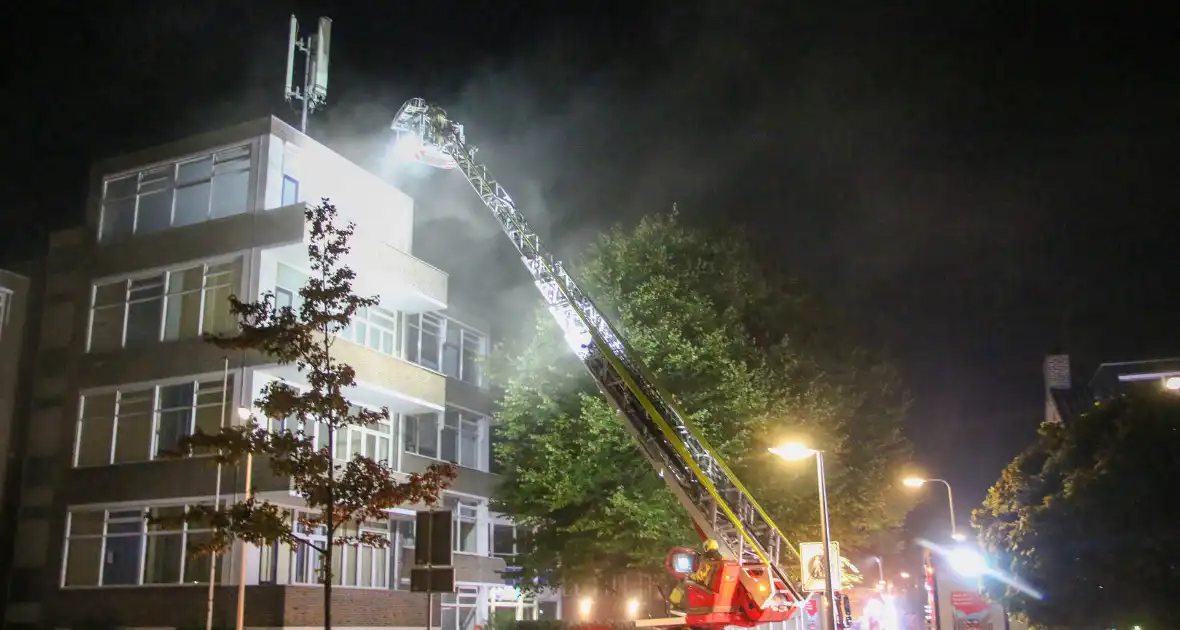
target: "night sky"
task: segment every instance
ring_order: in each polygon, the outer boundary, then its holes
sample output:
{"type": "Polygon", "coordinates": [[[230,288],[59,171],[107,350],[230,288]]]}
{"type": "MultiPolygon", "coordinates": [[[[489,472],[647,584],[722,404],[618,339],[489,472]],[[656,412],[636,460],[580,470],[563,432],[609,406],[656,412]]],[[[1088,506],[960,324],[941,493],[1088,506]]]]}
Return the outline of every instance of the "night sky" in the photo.
{"type": "MultiPolygon", "coordinates": [[[[753,230],[766,263],[789,269],[853,315],[868,343],[886,348],[902,367],[916,402],[908,424],[921,466],[955,485],[963,521],[1007,461],[1028,441],[1043,416],[1040,365],[1045,352],[1059,347],[1075,356],[1075,378],[1087,379],[1098,362],[1179,355],[1176,244],[1180,84],[1177,3],[1118,2],[1100,10],[1075,2],[800,2],[726,1],[497,3],[442,1],[303,3],[254,0],[96,3],[93,9],[42,1],[5,32],[12,70],[1,106],[7,156],[2,193],[10,206],[0,215],[0,264],[38,254],[47,232],[81,222],[88,164],[97,159],[272,113],[297,121],[281,97],[288,15],[296,11],[308,29],[320,14],[334,18],[329,110],[312,118],[311,135],[366,165],[379,153],[393,112],[407,97],[424,96],[449,108],[536,227],[564,252],[575,251],[603,226],[677,206],[694,221],[732,221],[753,230]]],[[[500,303],[535,299],[515,258],[459,176],[403,183],[419,200],[419,221],[469,241],[461,257],[442,260],[444,268],[485,271],[500,303]]],[[[914,519],[916,531],[944,527],[943,495],[935,488],[914,519]]]]}

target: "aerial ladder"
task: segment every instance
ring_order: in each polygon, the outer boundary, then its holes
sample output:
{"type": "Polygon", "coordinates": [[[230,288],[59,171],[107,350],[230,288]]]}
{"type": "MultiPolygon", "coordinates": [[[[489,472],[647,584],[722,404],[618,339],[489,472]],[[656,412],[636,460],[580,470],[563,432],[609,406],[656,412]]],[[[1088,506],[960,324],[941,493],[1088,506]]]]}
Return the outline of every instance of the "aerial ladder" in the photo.
{"type": "Polygon", "coordinates": [[[667,570],[684,581],[678,589],[677,616],[636,622],[637,626],[705,628],[729,625],[747,627],[790,618],[807,598],[789,579],[783,567],[784,553],[796,558],[798,553],[717,452],[697,431],[619,333],[557,260],[544,249],[507,192],[475,158],[477,148],[466,142],[463,126],[450,119],[443,109],[416,97],[403,104],[391,126],[398,138],[393,150],[407,158],[438,168],[459,170],[514,244],[570,348],[581,359],[643,453],[693,519],[699,534],[707,541],[716,541],[717,551],[707,557],[680,548],[668,556],[667,570]]]}

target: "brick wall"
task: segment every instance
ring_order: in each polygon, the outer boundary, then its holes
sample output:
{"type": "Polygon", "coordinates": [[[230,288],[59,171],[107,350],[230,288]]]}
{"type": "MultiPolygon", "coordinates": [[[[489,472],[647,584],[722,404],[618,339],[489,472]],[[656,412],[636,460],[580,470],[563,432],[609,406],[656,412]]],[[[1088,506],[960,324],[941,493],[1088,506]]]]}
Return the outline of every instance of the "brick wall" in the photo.
{"type": "MultiPolygon", "coordinates": [[[[194,628],[204,628],[206,614],[207,588],[203,586],[60,590],[46,609],[49,623],[57,627],[101,629],[124,626],[194,628]]],[[[400,627],[425,626],[425,595],[410,592],[340,588],[333,591],[333,625],[344,627],[396,626],[400,627]]],[[[247,586],[244,623],[246,627],[322,626],[322,589],[310,586],[264,586],[247,586]]],[[[233,628],[236,611],[236,587],[229,586],[217,588],[214,598],[214,627],[233,628]]],[[[439,605],[436,597],[435,612],[437,620],[439,605]]]]}

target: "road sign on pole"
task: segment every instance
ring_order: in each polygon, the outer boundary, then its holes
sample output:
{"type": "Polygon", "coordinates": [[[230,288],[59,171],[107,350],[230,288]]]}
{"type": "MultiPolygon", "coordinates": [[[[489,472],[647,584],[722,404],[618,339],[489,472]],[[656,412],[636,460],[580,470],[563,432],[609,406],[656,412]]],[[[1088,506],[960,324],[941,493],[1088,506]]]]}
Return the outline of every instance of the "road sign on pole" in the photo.
{"type": "Polygon", "coordinates": [[[426,629],[431,630],[433,626],[434,593],[455,593],[455,574],[453,564],[453,516],[450,510],[431,510],[416,513],[416,533],[414,565],[411,569],[410,583],[411,591],[427,593],[426,629]]]}

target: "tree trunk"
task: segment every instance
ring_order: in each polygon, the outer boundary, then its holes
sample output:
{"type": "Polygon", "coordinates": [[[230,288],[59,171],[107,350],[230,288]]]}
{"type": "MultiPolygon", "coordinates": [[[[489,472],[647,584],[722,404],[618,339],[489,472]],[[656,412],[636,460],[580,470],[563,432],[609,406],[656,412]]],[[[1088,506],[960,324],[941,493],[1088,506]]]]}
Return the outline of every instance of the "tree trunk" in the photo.
{"type": "Polygon", "coordinates": [[[329,422],[328,428],[329,434],[329,480],[327,496],[325,525],[326,529],[326,544],[324,558],[325,566],[324,577],[324,630],[331,630],[331,600],[333,575],[334,533],[335,529],[334,518],[334,494],[333,490],[334,478],[335,430],[329,422]]]}

